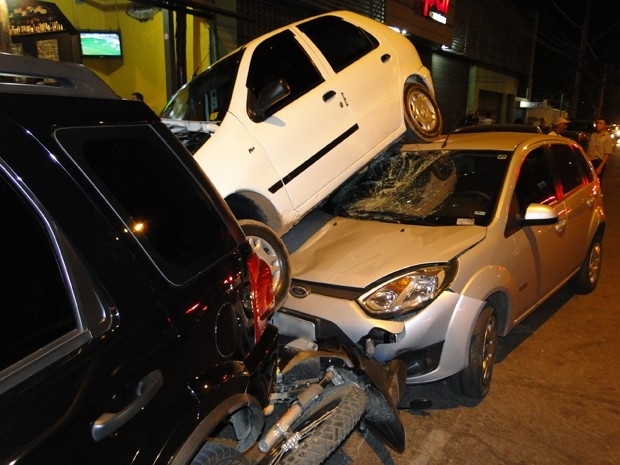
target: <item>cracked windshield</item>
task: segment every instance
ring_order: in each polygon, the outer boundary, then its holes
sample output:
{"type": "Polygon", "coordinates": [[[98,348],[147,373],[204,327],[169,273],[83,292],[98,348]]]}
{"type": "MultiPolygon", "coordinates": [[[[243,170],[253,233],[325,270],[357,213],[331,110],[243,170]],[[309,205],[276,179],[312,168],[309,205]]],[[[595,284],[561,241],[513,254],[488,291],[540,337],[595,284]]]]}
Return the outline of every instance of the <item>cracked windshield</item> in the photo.
{"type": "Polygon", "coordinates": [[[333,214],[350,218],[408,224],[439,225],[476,225],[487,226],[493,217],[502,181],[509,163],[510,153],[491,151],[436,150],[432,151],[393,151],[385,153],[346,183],[333,195],[325,207],[333,214]]]}

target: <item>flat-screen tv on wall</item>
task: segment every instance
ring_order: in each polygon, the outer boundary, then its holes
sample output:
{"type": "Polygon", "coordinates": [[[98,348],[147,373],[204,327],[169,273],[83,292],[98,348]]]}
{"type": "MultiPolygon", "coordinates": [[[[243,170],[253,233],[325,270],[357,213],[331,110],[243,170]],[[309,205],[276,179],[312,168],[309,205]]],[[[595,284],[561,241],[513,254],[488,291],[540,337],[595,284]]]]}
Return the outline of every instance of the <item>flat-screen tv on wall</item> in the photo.
{"type": "Polygon", "coordinates": [[[79,31],[79,39],[81,48],[82,56],[86,58],[122,58],[123,55],[120,31],[109,30],[107,31],[101,30],[97,31],[89,30],[79,31]]]}

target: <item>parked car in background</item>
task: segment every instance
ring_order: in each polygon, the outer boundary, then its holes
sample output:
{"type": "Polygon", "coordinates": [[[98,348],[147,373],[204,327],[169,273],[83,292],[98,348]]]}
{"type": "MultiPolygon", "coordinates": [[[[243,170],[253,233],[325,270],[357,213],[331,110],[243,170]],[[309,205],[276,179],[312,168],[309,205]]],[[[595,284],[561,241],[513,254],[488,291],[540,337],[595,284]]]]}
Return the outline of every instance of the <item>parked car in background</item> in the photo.
{"type": "Polygon", "coordinates": [[[541,134],[509,132],[454,133],[432,144],[410,144],[384,153],[335,191],[325,204],[310,214],[284,238],[291,252],[293,280],[290,294],[282,310],[273,318],[283,333],[304,333],[311,341],[335,337],[351,341],[378,360],[403,359],[408,366],[407,381],[412,385],[448,378],[455,389],[470,398],[481,399],[489,392],[499,336],[504,336],[567,281],[577,293],[590,293],[597,285],[601,263],[605,220],[600,183],[580,146],[571,140],[541,134]]]}
{"type": "Polygon", "coordinates": [[[584,150],[587,151],[590,137],[596,130],[595,120],[590,119],[590,120],[570,120],[566,130],[562,132],[562,136],[572,139],[579,143],[584,150]]]}
{"type": "Polygon", "coordinates": [[[250,447],[261,432],[262,411],[271,392],[277,359],[277,329],[266,322],[273,307],[269,269],[253,252],[237,222],[193,158],[153,112],[144,103],[121,99],[84,66],[0,54],[0,202],[3,218],[0,234],[0,293],[2,320],[0,331],[0,462],[15,464],[202,464],[233,456],[250,447]],[[208,440],[212,432],[232,420],[240,439],[236,451],[208,440]]]}
{"type": "Polygon", "coordinates": [[[257,38],[218,61],[179,90],[162,111],[161,116],[185,144],[214,183],[236,216],[255,247],[272,266],[277,307],[284,300],[290,279],[290,272],[286,250],[279,238],[339,185],[379,153],[404,135],[407,139],[428,142],[437,138],[442,132],[442,118],[436,102],[430,72],[423,65],[413,44],[403,35],[376,21],[350,12],[338,11],[300,21],[257,38]]]}

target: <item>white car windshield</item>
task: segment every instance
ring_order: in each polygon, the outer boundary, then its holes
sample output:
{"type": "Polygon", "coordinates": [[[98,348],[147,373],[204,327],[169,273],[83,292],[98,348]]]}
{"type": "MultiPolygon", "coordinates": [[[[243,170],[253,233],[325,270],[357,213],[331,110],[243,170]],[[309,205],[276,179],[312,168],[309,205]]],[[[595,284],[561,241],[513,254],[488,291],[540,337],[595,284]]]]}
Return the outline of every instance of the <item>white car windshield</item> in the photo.
{"type": "Polygon", "coordinates": [[[487,226],[491,221],[510,159],[510,153],[494,151],[479,151],[438,150],[413,152],[403,151],[386,152],[346,183],[329,199],[324,208],[336,215],[352,218],[407,224],[448,225],[478,225],[487,226]]]}
{"type": "Polygon", "coordinates": [[[228,110],[235,80],[237,75],[239,65],[244,49],[240,50],[218,61],[179,90],[165,107],[160,116],[166,119],[196,121],[221,121],[228,110]]]}

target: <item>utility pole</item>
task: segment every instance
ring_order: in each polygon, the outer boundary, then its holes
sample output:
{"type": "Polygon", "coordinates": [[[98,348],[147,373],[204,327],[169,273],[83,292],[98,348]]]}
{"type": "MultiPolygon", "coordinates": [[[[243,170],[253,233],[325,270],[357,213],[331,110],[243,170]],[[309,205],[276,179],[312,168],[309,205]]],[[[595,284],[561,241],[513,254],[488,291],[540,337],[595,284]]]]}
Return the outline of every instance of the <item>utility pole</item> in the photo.
{"type": "Polygon", "coordinates": [[[532,41],[532,48],[530,60],[529,75],[528,80],[528,84],[526,92],[526,100],[531,101],[532,94],[533,78],[533,71],[535,60],[535,53],[536,49],[537,35],[539,20],[539,11],[535,9],[534,16],[534,31],[532,41]]]}
{"type": "Polygon", "coordinates": [[[584,64],[584,56],[587,45],[587,36],[592,0],[587,0],[586,10],[582,27],[582,32],[580,46],[578,54],[577,70],[576,71],[571,103],[571,115],[574,119],[577,115],[578,106],[580,94],[581,76],[584,64]]]}
{"type": "Polygon", "coordinates": [[[607,75],[608,63],[610,59],[610,47],[611,46],[607,45],[607,56],[603,66],[603,73],[598,105],[596,117],[600,117],[603,115],[604,105],[604,99],[605,89],[607,82],[607,75]]]}
{"type": "Polygon", "coordinates": [[[8,5],[6,0],[0,0],[0,52],[11,53],[10,27],[9,17],[8,10],[8,5]]]}

